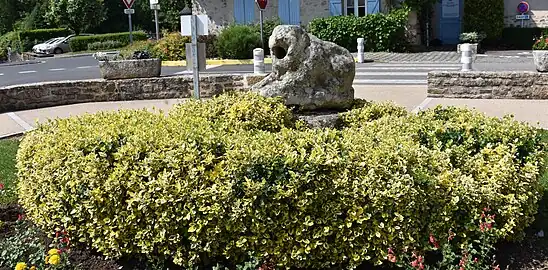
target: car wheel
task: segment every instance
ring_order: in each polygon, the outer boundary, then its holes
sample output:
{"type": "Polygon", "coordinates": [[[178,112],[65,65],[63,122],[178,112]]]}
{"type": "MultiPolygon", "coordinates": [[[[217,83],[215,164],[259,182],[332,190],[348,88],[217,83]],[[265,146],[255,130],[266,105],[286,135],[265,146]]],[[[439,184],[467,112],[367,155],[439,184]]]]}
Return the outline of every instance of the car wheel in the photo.
{"type": "Polygon", "coordinates": [[[63,52],[64,51],[60,48],[56,48],[54,51],[54,54],[62,54],[63,52]]]}

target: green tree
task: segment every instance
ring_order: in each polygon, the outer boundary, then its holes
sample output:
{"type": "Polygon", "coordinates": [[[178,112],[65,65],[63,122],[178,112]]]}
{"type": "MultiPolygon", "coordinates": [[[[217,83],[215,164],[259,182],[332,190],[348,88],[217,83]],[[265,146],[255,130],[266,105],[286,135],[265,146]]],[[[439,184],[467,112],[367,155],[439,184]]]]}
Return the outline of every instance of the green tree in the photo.
{"type": "Polygon", "coordinates": [[[1,35],[10,31],[13,29],[13,26],[19,17],[19,12],[17,8],[17,4],[15,1],[11,0],[0,0],[0,35],[1,35]]]}
{"type": "Polygon", "coordinates": [[[97,26],[105,20],[105,10],[103,4],[103,0],[50,0],[50,5],[49,12],[45,15],[49,20],[61,26],[66,27],[72,30],[77,34],[84,32],[97,26]]]}

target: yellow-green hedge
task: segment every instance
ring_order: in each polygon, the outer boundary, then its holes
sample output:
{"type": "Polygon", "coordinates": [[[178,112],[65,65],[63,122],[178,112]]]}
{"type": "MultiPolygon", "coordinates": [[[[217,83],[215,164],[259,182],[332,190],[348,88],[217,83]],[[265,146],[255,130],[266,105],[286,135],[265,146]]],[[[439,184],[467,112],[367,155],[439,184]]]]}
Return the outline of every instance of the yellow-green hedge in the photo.
{"type": "Polygon", "coordinates": [[[280,101],[249,94],[221,97],[206,101],[191,101],[177,107],[166,116],[144,111],[111,112],[53,121],[40,126],[24,138],[17,156],[20,200],[30,218],[47,231],[59,226],[67,229],[73,241],[85,244],[107,255],[144,254],[171,256],[177,264],[191,266],[224,260],[239,263],[246,260],[248,254],[264,259],[268,257],[280,266],[310,268],[337,265],[353,266],[368,261],[379,263],[385,260],[389,247],[399,254],[404,248],[429,250],[428,235],[446,235],[450,228],[460,241],[469,241],[478,234],[481,209],[488,206],[496,211],[496,239],[514,238],[531,222],[537,207],[539,185],[537,181],[541,149],[535,129],[508,119],[498,120],[465,110],[452,108],[431,110],[417,115],[408,115],[403,109],[390,104],[369,104],[346,115],[341,129],[307,129],[292,120],[293,114],[280,101]]]}

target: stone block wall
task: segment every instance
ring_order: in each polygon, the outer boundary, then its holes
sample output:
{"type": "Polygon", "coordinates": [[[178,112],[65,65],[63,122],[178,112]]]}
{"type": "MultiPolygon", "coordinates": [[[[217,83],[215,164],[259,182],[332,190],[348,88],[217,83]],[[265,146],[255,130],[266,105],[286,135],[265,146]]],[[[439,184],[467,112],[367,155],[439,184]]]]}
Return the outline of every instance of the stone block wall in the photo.
{"type": "MultiPolygon", "coordinates": [[[[89,102],[136,100],[182,98],[191,98],[193,89],[193,81],[191,76],[173,76],[169,77],[146,78],[117,80],[105,80],[101,79],[89,80],[66,81],[19,85],[0,88],[0,113],[22,110],[89,102]]],[[[267,75],[251,75],[209,75],[201,77],[200,91],[202,97],[211,97],[229,91],[249,89],[255,83],[267,75]]]]}
{"type": "Polygon", "coordinates": [[[430,72],[428,75],[428,97],[439,98],[439,97],[448,98],[494,99],[548,99],[548,74],[535,72],[430,72]]]}

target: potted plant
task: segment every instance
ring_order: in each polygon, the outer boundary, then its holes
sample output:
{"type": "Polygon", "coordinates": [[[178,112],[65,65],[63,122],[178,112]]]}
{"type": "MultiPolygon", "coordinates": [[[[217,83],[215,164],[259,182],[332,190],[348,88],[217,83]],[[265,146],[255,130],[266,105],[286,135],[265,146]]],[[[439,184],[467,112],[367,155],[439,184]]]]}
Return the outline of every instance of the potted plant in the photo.
{"type": "Polygon", "coordinates": [[[473,32],[465,32],[467,33],[462,33],[460,36],[460,43],[457,48],[458,53],[462,52],[461,51],[460,48],[461,44],[471,44],[472,48],[472,52],[474,56],[478,53],[481,53],[481,49],[480,45],[485,36],[483,33],[473,32]]]}
{"type": "Polygon", "coordinates": [[[544,34],[536,40],[533,46],[533,55],[534,61],[537,71],[542,72],[547,72],[548,70],[548,35],[544,34]]]}
{"type": "Polygon", "coordinates": [[[94,56],[99,62],[99,66],[103,79],[121,79],[142,78],[159,77],[161,74],[161,59],[152,57],[148,51],[135,51],[129,56],[123,57],[119,54],[96,53],[94,56]]]}

